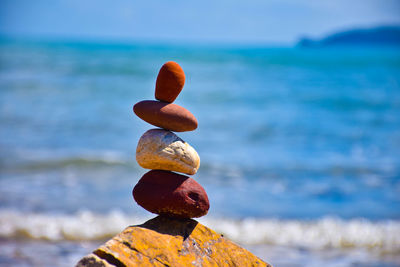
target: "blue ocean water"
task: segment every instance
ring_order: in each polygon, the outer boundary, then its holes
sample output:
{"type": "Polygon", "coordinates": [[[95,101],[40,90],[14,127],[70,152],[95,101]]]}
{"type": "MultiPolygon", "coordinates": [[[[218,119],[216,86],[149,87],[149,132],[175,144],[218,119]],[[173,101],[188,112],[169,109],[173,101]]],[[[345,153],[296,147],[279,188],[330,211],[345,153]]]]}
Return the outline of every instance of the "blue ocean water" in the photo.
{"type": "Polygon", "coordinates": [[[121,230],[129,224],[142,222],[152,216],[134,203],[130,191],[145,172],[134,160],[138,138],[151,127],[133,114],[132,107],[138,101],[154,98],[155,79],[161,65],[168,60],[179,62],[186,74],[185,86],[176,103],[190,110],[199,120],[198,130],[177,134],[199,151],[202,166],[194,177],[207,191],[211,206],[209,214],[199,221],[216,228],[276,266],[302,266],[298,260],[307,259],[311,266],[361,266],[399,266],[400,238],[400,48],[365,48],[305,49],[289,47],[222,47],[177,45],[42,42],[2,40],[0,44],[0,234],[1,240],[0,264],[27,263],[14,255],[16,248],[37,265],[61,265],[66,262],[35,263],[35,256],[28,253],[39,242],[45,255],[51,240],[74,255],[53,250],[49,252],[74,261],[91,250],[78,249],[69,242],[96,242],[121,230]],[[93,233],[93,225],[99,230],[93,233]]]}

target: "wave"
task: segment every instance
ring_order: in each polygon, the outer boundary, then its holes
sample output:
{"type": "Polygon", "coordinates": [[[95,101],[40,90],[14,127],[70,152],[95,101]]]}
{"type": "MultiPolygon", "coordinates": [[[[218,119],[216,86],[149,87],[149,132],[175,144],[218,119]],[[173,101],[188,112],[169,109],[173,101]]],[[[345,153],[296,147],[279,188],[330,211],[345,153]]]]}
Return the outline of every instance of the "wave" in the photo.
{"type": "Polygon", "coordinates": [[[30,171],[52,169],[57,169],[65,167],[72,166],[83,168],[87,167],[90,168],[100,166],[122,166],[131,167],[133,166],[131,157],[122,153],[111,151],[100,151],[96,152],[90,151],[82,151],[74,153],[60,153],[48,151],[37,151],[33,152],[29,150],[25,151],[18,151],[10,158],[13,160],[8,160],[8,158],[4,158],[1,163],[1,167],[6,170],[21,170],[30,171]],[[15,160],[16,157],[20,160],[15,160]]]}
{"type": "Polygon", "coordinates": [[[69,166],[82,167],[106,166],[126,166],[133,165],[126,160],[113,158],[99,157],[72,157],[70,158],[66,158],[55,160],[40,161],[22,164],[17,167],[21,170],[31,170],[52,169],[56,169],[69,166]]]}
{"type": "Polygon", "coordinates": [[[351,247],[376,248],[381,249],[387,252],[393,252],[400,251],[400,221],[389,220],[376,222],[373,222],[366,219],[356,219],[346,220],[330,217],[325,217],[320,219],[308,221],[294,220],[266,219],[255,219],[251,218],[240,220],[217,220],[209,219],[210,223],[206,224],[213,227],[217,231],[222,232],[232,239],[242,244],[255,245],[267,244],[274,245],[302,247],[311,249],[334,248],[353,248],[351,247]]]}
{"type": "MultiPolygon", "coordinates": [[[[293,247],[303,247],[309,249],[340,248],[360,248],[375,249],[383,253],[400,253],[400,221],[396,220],[374,221],[359,219],[344,220],[337,218],[327,217],[316,220],[304,221],[298,220],[264,219],[249,218],[243,219],[213,218],[199,218],[200,222],[238,243],[246,245],[275,245],[293,247]]],[[[83,211],[70,215],[57,215],[30,213],[25,213],[13,210],[1,210],[0,215],[0,237],[8,239],[30,239],[56,241],[67,240],[77,241],[88,240],[104,240],[110,238],[121,231],[129,225],[141,224],[150,218],[123,214],[119,211],[114,211],[107,214],[97,214],[90,211],[83,211]]]]}

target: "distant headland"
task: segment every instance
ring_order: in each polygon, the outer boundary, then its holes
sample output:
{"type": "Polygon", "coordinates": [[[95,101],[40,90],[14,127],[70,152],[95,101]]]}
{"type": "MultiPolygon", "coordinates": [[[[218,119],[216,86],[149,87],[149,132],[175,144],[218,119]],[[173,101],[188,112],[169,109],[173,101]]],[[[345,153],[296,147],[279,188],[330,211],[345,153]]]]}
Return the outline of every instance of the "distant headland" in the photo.
{"type": "Polygon", "coordinates": [[[400,47],[400,26],[382,26],[373,28],[365,29],[355,29],[339,32],[329,35],[322,39],[318,40],[307,38],[301,38],[297,44],[297,46],[302,47],[323,47],[346,46],[395,46],[400,47]]]}

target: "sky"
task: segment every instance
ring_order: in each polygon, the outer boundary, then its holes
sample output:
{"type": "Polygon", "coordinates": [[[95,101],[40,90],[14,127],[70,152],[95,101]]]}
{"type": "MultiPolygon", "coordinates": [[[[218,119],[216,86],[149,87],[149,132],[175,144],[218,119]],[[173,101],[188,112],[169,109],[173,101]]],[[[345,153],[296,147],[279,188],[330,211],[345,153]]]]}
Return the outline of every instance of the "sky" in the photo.
{"type": "Polygon", "coordinates": [[[148,0],[144,1],[124,0],[0,0],[0,35],[23,36],[43,38],[126,40],[136,40],[174,42],[227,43],[270,43],[283,44],[292,43],[304,36],[319,38],[330,33],[355,27],[372,27],[378,25],[400,25],[400,0],[203,0],[199,1],[185,0],[148,0]]]}

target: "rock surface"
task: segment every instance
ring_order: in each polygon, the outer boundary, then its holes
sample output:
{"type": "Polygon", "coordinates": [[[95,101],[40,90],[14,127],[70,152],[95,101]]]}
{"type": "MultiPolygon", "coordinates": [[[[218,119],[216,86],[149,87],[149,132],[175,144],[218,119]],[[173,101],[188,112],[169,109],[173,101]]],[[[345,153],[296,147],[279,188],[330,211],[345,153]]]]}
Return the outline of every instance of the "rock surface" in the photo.
{"type": "Polygon", "coordinates": [[[151,100],[147,100],[136,103],[132,109],[136,115],[143,120],[155,126],[166,129],[172,131],[178,132],[191,131],[196,129],[198,124],[197,120],[191,112],[184,108],[180,106],[175,104],[171,104],[163,102],[151,100]]]}
{"type": "Polygon", "coordinates": [[[156,214],[179,218],[191,218],[200,217],[206,215],[210,206],[209,203],[208,197],[203,187],[190,177],[167,171],[159,170],[152,170],[143,175],[143,176],[135,186],[132,193],[135,200],[139,205],[148,211],[156,214]]]}
{"type": "Polygon", "coordinates": [[[157,100],[164,101],[170,103],[174,101],[177,97],[181,91],[184,85],[185,81],[185,75],[183,70],[177,62],[169,61],[162,66],[159,72],[156,82],[155,97],[157,100]]]}
{"type": "Polygon", "coordinates": [[[148,169],[153,169],[174,171],[192,175],[196,173],[200,165],[200,159],[198,154],[195,149],[172,132],[161,129],[151,129],[143,134],[138,143],[136,151],[136,160],[141,167],[148,169]]]}
{"type": "Polygon", "coordinates": [[[267,266],[272,267],[248,251],[235,244],[214,231],[191,219],[181,220],[162,217],[159,216],[146,222],[142,225],[128,227],[122,232],[79,261],[76,267],[103,267],[116,266],[120,267],[135,266],[267,266]]]}

